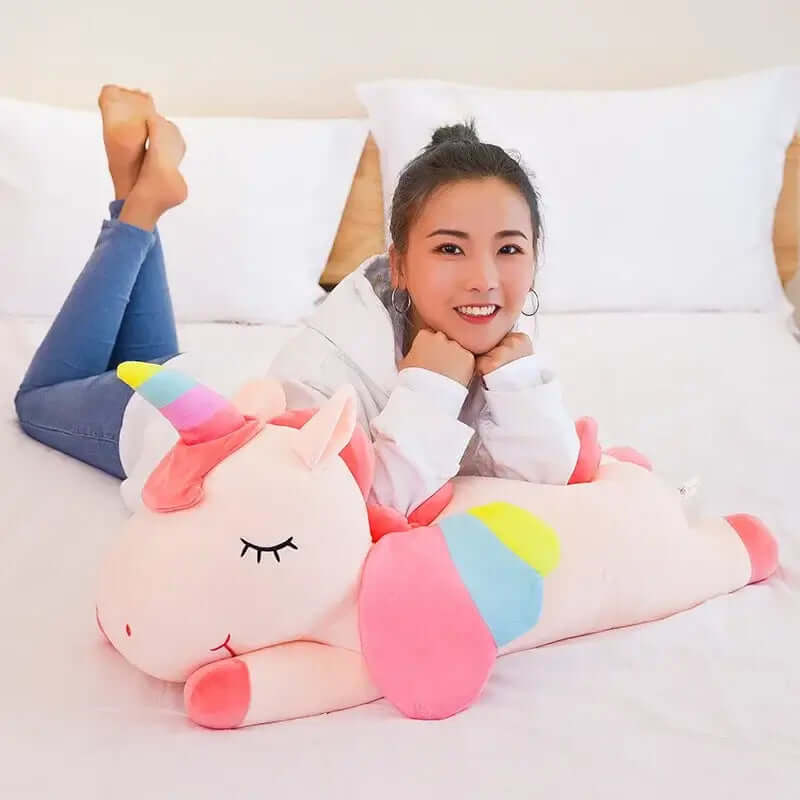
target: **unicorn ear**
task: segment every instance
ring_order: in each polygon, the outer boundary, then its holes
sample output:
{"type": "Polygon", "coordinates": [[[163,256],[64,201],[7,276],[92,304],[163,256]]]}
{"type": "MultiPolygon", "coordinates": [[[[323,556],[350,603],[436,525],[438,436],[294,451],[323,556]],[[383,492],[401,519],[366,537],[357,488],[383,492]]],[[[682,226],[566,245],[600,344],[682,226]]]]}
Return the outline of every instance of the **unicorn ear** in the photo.
{"type": "Polygon", "coordinates": [[[280,383],[270,379],[255,379],[247,382],[238,390],[232,400],[233,404],[243,415],[256,418],[263,422],[267,422],[283,414],[286,410],[287,403],[285,393],[280,383]]]}
{"type": "Polygon", "coordinates": [[[355,389],[348,385],[338,390],[299,431],[298,441],[293,445],[295,451],[310,470],[330,457],[337,456],[347,445],[353,436],[357,421],[355,389]]]}

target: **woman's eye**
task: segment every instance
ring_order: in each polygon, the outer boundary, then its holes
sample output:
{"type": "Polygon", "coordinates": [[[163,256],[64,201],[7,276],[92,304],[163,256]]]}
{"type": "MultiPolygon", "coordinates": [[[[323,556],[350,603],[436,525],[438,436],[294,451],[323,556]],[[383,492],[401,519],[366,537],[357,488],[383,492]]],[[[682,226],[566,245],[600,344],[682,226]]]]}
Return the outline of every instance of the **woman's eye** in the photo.
{"type": "Polygon", "coordinates": [[[522,254],[523,252],[519,246],[512,244],[501,247],[500,252],[502,254],[522,254]]]}
{"type": "Polygon", "coordinates": [[[462,252],[463,252],[459,246],[454,244],[442,244],[436,251],[449,255],[457,255],[462,252]]]}
{"type": "Polygon", "coordinates": [[[244,557],[248,550],[253,550],[256,554],[257,563],[261,563],[261,557],[264,552],[272,553],[275,557],[276,561],[280,562],[280,551],[288,547],[298,551],[298,547],[293,542],[293,537],[290,537],[279,544],[271,546],[260,546],[241,538],[240,539],[244,546],[239,557],[244,557]]]}

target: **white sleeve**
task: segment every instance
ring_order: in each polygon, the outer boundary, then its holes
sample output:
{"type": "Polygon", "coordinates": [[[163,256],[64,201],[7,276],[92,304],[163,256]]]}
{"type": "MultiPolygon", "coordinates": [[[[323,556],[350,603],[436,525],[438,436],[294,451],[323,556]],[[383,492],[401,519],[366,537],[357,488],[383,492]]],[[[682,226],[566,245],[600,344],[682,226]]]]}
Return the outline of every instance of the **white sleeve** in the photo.
{"type": "Polygon", "coordinates": [[[562,398],[561,387],[553,372],[540,368],[537,357],[533,355],[510,362],[484,377],[486,407],[478,422],[478,429],[481,439],[495,466],[495,474],[499,477],[525,480],[531,482],[553,484],[566,484],[575,468],[579,451],[579,441],[574,422],[568,413],[562,398]]]}
{"type": "MultiPolygon", "coordinates": [[[[421,368],[407,368],[399,373],[398,382],[384,408],[369,424],[368,432],[373,442],[375,455],[375,472],[370,501],[393,508],[407,515],[429,498],[458,473],[462,456],[475,430],[457,419],[467,395],[467,389],[449,378],[421,368]]],[[[333,393],[295,381],[283,381],[289,408],[318,406],[333,393]]]]}
{"type": "Polygon", "coordinates": [[[408,514],[430,497],[459,472],[462,457],[474,433],[474,429],[457,419],[467,395],[467,389],[454,380],[422,368],[408,368],[400,371],[398,382],[382,412],[373,419],[370,426],[376,454],[376,466],[372,500],[408,514]]]}

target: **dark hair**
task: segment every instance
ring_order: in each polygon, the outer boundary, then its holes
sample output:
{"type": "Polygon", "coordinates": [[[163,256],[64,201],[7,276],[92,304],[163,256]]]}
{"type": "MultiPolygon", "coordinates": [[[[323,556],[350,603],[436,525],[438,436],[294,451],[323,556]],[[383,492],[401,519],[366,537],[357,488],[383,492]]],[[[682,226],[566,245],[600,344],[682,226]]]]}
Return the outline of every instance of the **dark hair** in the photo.
{"type": "Polygon", "coordinates": [[[430,142],[419,155],[406,165],[400,177],[392,199],[390,230],[393,243],[400,252],[406,252],[409,230],[430,194],[440,186],[457,181],[495,177],[503,180],[522,194],[530,207],[534,253],[538,250],[542,235],[542,223],[539,206],[539,196],[528,173],[517,156],[513,156],[497,145],[482,142],[477,135],[474,119],[464,123],[440,127],[434,131],[430,142]]]}

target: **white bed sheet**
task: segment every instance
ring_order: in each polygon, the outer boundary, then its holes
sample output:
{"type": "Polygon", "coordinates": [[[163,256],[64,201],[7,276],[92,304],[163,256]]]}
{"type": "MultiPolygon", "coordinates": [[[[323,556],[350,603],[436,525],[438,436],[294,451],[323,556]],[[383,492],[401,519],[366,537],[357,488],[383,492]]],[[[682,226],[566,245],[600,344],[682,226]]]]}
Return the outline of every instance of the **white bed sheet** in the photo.
{"type": "MultiPolygon", "coordinates": [[[[553,315],[542,322],[543,340],[557,358],[568,401],[575,414],[592,413],[600,420],[604,443],[631,443],[650,455],[659,470],[676,483],[698,473],[703,481],[696,503],[709,514],[748,511],[761,515],[781,538],[782,568],[773,579],[660,622],[577,639],[500,660],[479,703],[449,721],[427,723],[405,720],[385,702],[320,717],[229,732],[212,732],[194,726],[183,717],[181,690],[135,672],[101,640],[94,623],[93,589],[99,558],[124,515],[116,481],[26,438],[16,427],[10,399],[45,326],[44,321],[0,320],[0,389],[4,401],[0,427],[0,478],[3,518],[0,545],[0,798],[179,798],[300,797],[440,798],[448,792],[458,797],[550,798],[796,798],[800,782],[800,348],[781,317],[747,314],[637,315],[639,314],[553,315]]],[[[230,325],[190,325],[180,330],[184,349],[206,352],[223,389],[263,367],[290,330],[230,325]]]]}

